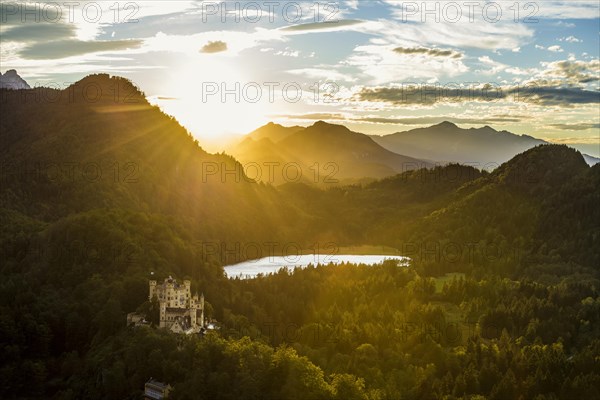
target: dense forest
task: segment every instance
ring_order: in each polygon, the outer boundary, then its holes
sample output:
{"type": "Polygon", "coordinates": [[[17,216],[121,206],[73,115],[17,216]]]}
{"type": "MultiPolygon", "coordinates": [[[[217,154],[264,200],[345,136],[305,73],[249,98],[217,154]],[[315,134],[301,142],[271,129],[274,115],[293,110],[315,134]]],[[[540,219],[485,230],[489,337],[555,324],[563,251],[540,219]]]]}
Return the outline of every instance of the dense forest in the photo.
{"type": "Polygon", "coordinates": [[[0,223],[0,398],[137,399],[149,377],[172,384],[174,399],[600,399],[600,166],[589,167],[577,151],[558,145],[539,146],[521,154],[489,173],[459,164],[408,172],[371,183],[326,188],[291,182],[277,188],[248,180],[239,162],[225,154],[207,154],[178,122],[148,104],[140,90],[122,78],[94,74],[62,91],[43,88],[21,91],[0,90],[3,117],[0,121],[1,160],[0,223]],[[318,266],[246,280],[225,278],[222,266],[249,256],[239,249],[251,244],[268,247],[283,253],[288,242],[304,250],[367,244],[389,246],[412,258],[408,268],[389,261],[379,266],[356,265],[318,266]],[[147,302],[149,274],[161,278],[169,275],[192,280],[193,289],[205,293],[208,315],[218,321],[221,329],[202,336],[185,337],[171,334],[153,326],[127,327],[125,314],[138,310],[152,318],[153,304],[147,302]]]}

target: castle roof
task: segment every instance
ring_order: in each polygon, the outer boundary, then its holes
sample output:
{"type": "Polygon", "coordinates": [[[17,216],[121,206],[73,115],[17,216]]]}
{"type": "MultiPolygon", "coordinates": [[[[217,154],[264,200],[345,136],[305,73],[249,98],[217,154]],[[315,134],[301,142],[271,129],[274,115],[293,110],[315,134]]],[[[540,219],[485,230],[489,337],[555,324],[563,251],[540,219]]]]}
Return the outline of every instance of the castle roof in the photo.
{"type": "Polygon", "coordinates": [[[172,284],[176,289],[183,288],[185,288],[185,282],[184,280],[184,284],[179,283],[176,279],[171,276],[167,277],[169,278],[165,278],[163,283],[158,285],[164,289],[168,284],[172,284]]]}

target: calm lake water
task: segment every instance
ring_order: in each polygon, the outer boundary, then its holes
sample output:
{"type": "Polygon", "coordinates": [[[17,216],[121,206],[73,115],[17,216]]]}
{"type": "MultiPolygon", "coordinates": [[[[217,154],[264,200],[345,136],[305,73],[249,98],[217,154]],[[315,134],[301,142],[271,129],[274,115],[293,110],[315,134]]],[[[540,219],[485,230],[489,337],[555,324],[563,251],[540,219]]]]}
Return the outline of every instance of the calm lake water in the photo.
{"type": "Polygon", "coordinates": [[[244,279],[249,279],[254,278],[259,274],[273,274],[283,267],[291,270],[297,267],[304,268],[311,264],[315,265],[320,264],[333,264],[348,263],[372,265],[381,263],[385,260],[397,260],[399,265],[408,266],[409,258],[400,256],[388,255],[352,255],[310,254],[306,255],[275,256],[242,262],[224,267],[227,276],[230,278],[240,277],[244,279]]]}

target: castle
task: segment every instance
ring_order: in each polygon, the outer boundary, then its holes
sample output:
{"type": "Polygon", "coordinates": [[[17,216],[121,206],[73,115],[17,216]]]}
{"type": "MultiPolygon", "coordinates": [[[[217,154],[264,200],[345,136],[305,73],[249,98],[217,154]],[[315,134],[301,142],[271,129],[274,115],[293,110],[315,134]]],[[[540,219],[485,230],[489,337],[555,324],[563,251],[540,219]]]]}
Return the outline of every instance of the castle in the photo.
{"type": "Polygon", "coordinates": [[[184,279],[183,284],[179,284],[176,280],[169,276],[162,284],[157,284],[157,281],[153,280],[149,281],[149,301],[156,297],[159,303],[160,307],[159,327],[168,329],[175,333],[197,333],[204,329],[204,295],[202,294],[199,299],[197,292],[192,298],[191,293],[191,281],[184,279]]]}

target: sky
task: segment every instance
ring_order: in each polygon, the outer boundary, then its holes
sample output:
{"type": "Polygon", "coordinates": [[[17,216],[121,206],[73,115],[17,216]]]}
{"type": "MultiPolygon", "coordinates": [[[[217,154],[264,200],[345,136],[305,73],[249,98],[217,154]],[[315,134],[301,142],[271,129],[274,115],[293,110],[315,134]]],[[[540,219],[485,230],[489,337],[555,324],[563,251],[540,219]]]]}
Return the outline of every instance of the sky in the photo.
{"type": "Polygon", "coordinates": [[[15,69],[32,86],[65,87],[91,73],[103,72],[128,78],[144,91],[150,101],[175,117],[204,144],[223,142],[233,134],[245,134],[270,121],[288,125],[308,125],[318,120],[343,124],[356,131],[371,134],[386,134],[426,126],[449,120],[463,127],[490,126],[559,143],[580,144],[591,154],[600,154],[600,7],[597,1],[423,1],[375,0],[310,1],[146,1],[10,2],[0,2],[0,71],[15,69]]]}

